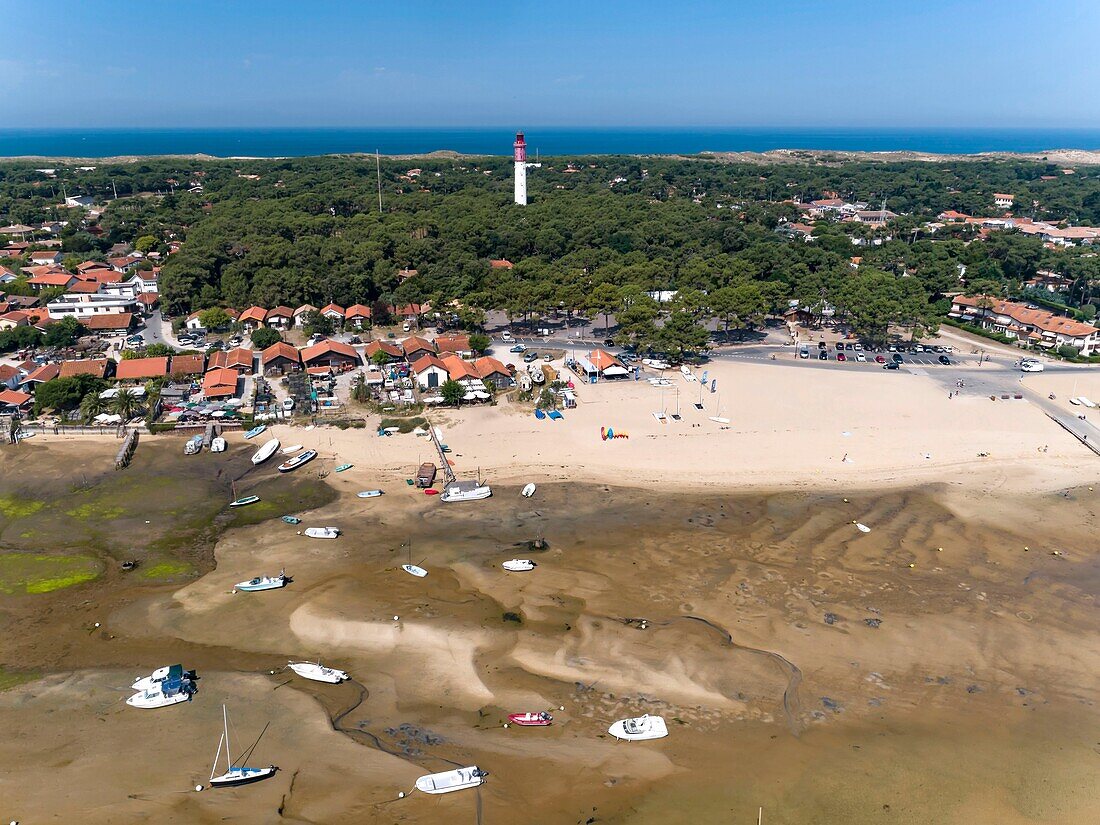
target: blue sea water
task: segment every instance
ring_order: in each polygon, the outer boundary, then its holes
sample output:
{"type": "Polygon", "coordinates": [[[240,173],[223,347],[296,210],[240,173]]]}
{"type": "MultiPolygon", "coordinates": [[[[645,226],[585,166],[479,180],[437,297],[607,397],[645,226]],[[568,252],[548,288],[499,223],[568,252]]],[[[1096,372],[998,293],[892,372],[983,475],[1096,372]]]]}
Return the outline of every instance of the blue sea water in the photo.
{"type": "MultiPolygon", "coordinates": [[[[379,151],[385,154],[417,154],[443,149],[472,154],[510,155],[513,132],[506,128],[447,129],[367,128],[175,128],[171,129],[0,129],[0,158],[24,155],[94,157],[201,153],[219,156],[279,157],[379,151]]],[[[556,127],[527,129],[529,152],[547,155],[696,153],[708,151],[765,151],[775,149],[802,149],[868,151],[908,150],[939,153],[1036,152],[1060,148],[1100,149],[1100,129],[749,129],[609,129],[556,127]]]]}

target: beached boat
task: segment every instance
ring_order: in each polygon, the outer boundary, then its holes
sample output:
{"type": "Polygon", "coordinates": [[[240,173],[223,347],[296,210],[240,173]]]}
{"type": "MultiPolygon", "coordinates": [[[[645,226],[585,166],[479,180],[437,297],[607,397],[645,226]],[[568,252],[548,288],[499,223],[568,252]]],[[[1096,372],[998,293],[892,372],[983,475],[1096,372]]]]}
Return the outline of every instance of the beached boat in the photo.
{"type": "Polygon", "coordinates": [[[253,783],[273,776],[278,769],[274,766],[256,768],[244,766],[234,767],[231,755],[231,748],[228,730],[227,711],[223,704],[223,732],[219,741],[219,745],[211,771],[209,782],[212,787],[230,787],[253,783]],[[226,759],[226,769],[224,773],[215,776],[218,762],[224,744],[226,759]]]}
{"type": "Polygon", "coordinates": [[[417,779],[415,785],[416,789],[422,792],[430,794],[442,794],[476,787],[484,783],[487,773],[476,766],[472,766],[464,768],[422,776],[417,779]]]}
{"type": "Polygon", "coordinates": [[[358,498],[372,498],[382,496],[384,491],[375,489],[377,490],[367,490],[358,492],[357,495],[358,498]]]}
{"type": "Polygon", "coordinates": [[[255,437],[263,433],[267,428],[267,424],[261,424],[248,431],[244,435],[244,439],[250,439],[255,437]]]}
{"type": "Polygon", "coordinates": [[[424,490],[424,494],[431,496],[438,495],[439,491],[433,488],[428,488],[424,490]]]}
{"type": "Polygon", "coordinates": [[[260,501],[260,497],[257,495],[249,495],[237,499],[229,503],[229,507],[240,507],[249,505],[260,501]]]}
{"type": "Polygon", "coordinates": [[[549,726],[552,722],[553,717],[547,712],[528,712],[520,714],[520,713],[509,714],[508,719],[510,723],[520,726],[549,726]]]}
{"type": "Polygon", "coordinates": [[[304,445],[298,444],[285,447],[279,452],[284,455],[292,455],[302,450],[304,445]]]}
{"type": "Polygon", "coordinates": [[[195,455],[201,452],[203,439],[203,435],[196,435],[190,439],[185,443],[184,452],[185,455],[195,455]]]}
{"type": "Polygon", "coordinates": [[[871,528],[861,523],[856,522],[856,526],[861,532],[865,533],[869,533],[871,528]]]}
{"type": "Polygon", "coordinates": [[[246,592],[255,592],[281,588],[285,586],[288,580],[285,574],[282,570],[278,576],[260,576],[244,582],[237,583],[234,589],[246,592]]]}
{"type": "Polygon", "coordinates": [[[607,731],[617,739],[636,741],[662,738],[668,735],[667,726],[662,716],[651,716],[647,714],[641,717],[625,719],[614,722],[607,731]]]}
{"type": "Polygon", "coordinates": [[[136,693],[126,700],[127,705],[141,709],[155,709],[169,706],[189,701],[194,691],[194,685],[192,681],[181,675],[160,682],[136,693]]]}
{"type": "Polygon", "coordinates": [[[349,463],[345,463],[335,467],[334,472],[340,473],[352,468],[354,465],[349,463]]]}
{"type": "Polygon", "coordinates": [[[296,525],[301,523],[302,519],[298,517],[290,515],[284,515],[281,520],[289,524],[296,525]]]}
{"type": "Polygon", "coordinates": [[[422,578],[428,576],[428,571],[416,565],[410,564],[403,564],[402,569],[413,576],[422,578]]]}
{"type": "Polygon", "coordinates": [[[280,443],[277,438],[272,438],[263,445],[254,455],[251,460],[254,465],[259,465],[268,459],[278,450],[280,443]]]}
{"type": "Polygon", "coordinates": [[[529,483],[521,490],[521,495],[528,498],[532,497],[536,490],[536,485],[533,483],[529,483]]]}
{"type": "Polygon", "coordinates": [[[304,662],[289,662],[288,667],[301,677],[315,681],[333,684],[337,684],[350,678],[346,672],[321,665],[320,663],[304,662]]]}
{"type": "Polygon", "coordinates": [[[334,539],[338,538],[340,534],[340,530],[335,527],[312,527],[304,530],[304,535],[311,538],[320,539],[334,539]]]}
{"type": "Polygon", "coordinates": [[[210,448],[211,452],[217,453],[226,451],[227,445],[225,438],[219,436],[212,439],[210,448]]]}
{"type": "Polygon", "coordinates": [[[439,500],[445,502],[454,502],[471,501],[485,499],[493,495],[490,486],[473,480],[451,482],[446,486],[439,500]]]}
{"type": "Polygon", "coordinates": [[[545,412],[541,409],[536,408],[534,412],[534,416],[539,420],[545,420],[546,416],[545,412]]]}
{"type": "Polygon", "coordinates": [[[180,679],[190,675],[185,672],[180,664],[160,667],[153,671],[151,675],[139,678],[132,683],[131,689],[138,691],[144,691],[158,688],[162,683],[174,679],[180,679]]]}
{"type": "Polygon", "coordinates": [[[292,471],[314,459],[317,455],[316,450],[308,450],[295,456],[277,467],[279,472],[284,473],[292,471]]]}
{"type": "Polygon", "coordinates": [[[523,572],[533,570],[536,566],[535,562],[529,559],[512,559],[501,564],[502,568],[511,572],[523,572]]]}

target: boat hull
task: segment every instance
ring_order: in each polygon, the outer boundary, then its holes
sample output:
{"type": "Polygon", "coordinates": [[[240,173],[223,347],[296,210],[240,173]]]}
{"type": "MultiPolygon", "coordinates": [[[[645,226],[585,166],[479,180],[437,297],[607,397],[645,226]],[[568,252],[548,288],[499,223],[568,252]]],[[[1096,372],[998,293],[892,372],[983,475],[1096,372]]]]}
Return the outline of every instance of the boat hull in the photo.
{"type": "Polygon", "coordinates": [[[256,454],[252,457],[251,461],[254,465],[258,465],[269,459],[278,449],[280,443],[278,439],[271,439],[258,450],[256,454]]]}
{"type": "Polygon", "coordinates": [[[415,785],[420,792],[431,794],[442,794],[476,787],[484,783],[484,773],[475,766],[455,770],[422,776],[417,779],[415,785]]]}
{"type": "Polygon", "coordinates": [[[357,493],[357,498],[372,498],[381,496],[384,492],[380,490],[369,490],[357,493]]]}
{"type": "Polygon", "coordinates": [[[668,735],[667,727],[664,718],[657,716],[647,716],[634,719],[618,720],[609,727],[608,732],[617,739],[629,741],[642,741],[663,738],[668,735]]]}
{"type": "Polygon", "coordinates": [[[536,565],[533,561],[526,559],[513,559],[502,563],[502,568],[510,572],[526,572],[534,569],[536,565]]]}
{"type": "Polygon", "coordinates": [[[521,496],[529,498],[533,496],[536,490],[536,485],[533,483],[529,483],[521,490],[521,496]]]}
{"type": "Polygon", "coordinates": [[[258,583],[246,582],[238,583],[235,587],[236,590],[247,592],[259,592],[269,590],[280,589],[286,585],[285,578],[266,582],[258,583]]]}
{"type": "Polygon", "coordinates": [[[403,564],[402,569],[406,572],[416,577],[422,578],[428,575],[427,571],[418,566],[410,564],[403,564]]]}
{"type": "Polygon", "coordinates": [[[315,458],[317,454],[315,451],[307,451],[280,465],[277,470],[281,473],[285,473],[290,472],[304,465],[315,458]]]}
{"type": "Polygon", "coordinates": [[[241,507],[256,503],[260,500],[258,496],[251,496],[235,500],[229,504],[230,507],[241,507]]]}
{"type": "Polygon", "coordinates": [[[339,528],[327,527],[325,528],[308,528],[303,532],[307,537],[315,539],[335,539],[339,537],[340,533],[339,528]]]}
{"type": "Polygon", "coordinates": [[[211,778],[210,787],[232,787],[250,784],[264,780],[274,775],[277,769],[274,765],[264,768],[246,768],[234,769],[220,776],[211,778]]]}
{"type": "Polygon", "coordinates": [[[319,666],[313,663],[291,663],[287,666],[300,677],[314,681],[332,684],[337,684],[350,678],[346,672],[319,666]]]}
{"type": "Polygon", "coordinates": [[[547,713],[528,713],[519,714],[511,714],[508,716],[509,722],[518,726],[548,726],[552,724],[552,717],[547,713]]]}

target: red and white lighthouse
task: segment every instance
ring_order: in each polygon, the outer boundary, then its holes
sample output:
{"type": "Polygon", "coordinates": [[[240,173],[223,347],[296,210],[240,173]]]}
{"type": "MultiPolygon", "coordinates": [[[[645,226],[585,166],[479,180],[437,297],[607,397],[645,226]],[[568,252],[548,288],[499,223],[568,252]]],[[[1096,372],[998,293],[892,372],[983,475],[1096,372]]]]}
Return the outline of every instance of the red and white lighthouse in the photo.
{"type": "Polygon", "coordinates": [[[527,205],[526,163],[526,144],[523,132],[518,132],[513,145],[514,151],[514,172],[515,178],[514,187],[514,199],[516,204],[527,205]]]}

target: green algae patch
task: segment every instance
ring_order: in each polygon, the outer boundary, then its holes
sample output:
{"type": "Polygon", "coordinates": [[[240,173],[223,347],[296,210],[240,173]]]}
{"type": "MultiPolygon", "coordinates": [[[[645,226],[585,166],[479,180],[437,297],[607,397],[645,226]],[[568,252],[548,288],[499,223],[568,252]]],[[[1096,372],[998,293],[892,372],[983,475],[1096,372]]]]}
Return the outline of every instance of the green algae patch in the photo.
{"type": "Polygon", "coordinates": [[[28,517],[36,513],[44,507],[46,503],[44,500],[23,497],[12,494],[2,494],[0,498],[0,516],[10,520],[28,517]]]}
{"type": "Polygon", "coordinates": [[[40,678],[40,674],[32,671],[14,671],[0,666],[0,693],[17,687],[21,685],[35,681],[40,678]]]}
{"type": "Polygon", "coordinates": [[[178,561],[159,561],[161,562],[140,567],[140,574],[142,578],[154,580],[176,578],[193,574],[196,570],[192,565],[178,561]]]}
{"type": "Polygon", "coordinates": [[[95,580],[101,573],[101,565],[95,558],[88,556],[61,556],[27,553],[0,553],[0,593],[11,594],[45,594],[95,580]]]}
{"type": "Polygon", "coordinates": [[[116,519],[123,515],[124,511],[123,508],[116,506],[110,506],[94,502],[87,502],[66,511],[66,515],[73,518],[84,520],[100,519],[106,521],[116,519]]]}

